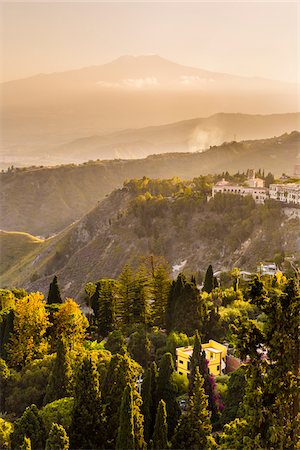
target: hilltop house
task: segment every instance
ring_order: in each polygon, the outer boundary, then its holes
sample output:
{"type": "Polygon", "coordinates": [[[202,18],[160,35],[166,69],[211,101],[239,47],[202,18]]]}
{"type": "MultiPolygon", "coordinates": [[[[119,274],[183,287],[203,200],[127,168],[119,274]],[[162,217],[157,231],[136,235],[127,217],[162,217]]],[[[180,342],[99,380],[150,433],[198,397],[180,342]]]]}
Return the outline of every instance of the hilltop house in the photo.
{"type": "MultiPolygon", "coordinates": [[[[208,363],[208,369],[210,373],[216,376],[223,375],[225,372],[226,367],[227,347],[213,340],[209,340],[209,343],[202,344],[202,348],[205,352],[208,363]]],[[[181,347],[176,349],[176,369],[179,374],[182,375],[188,376],[190,372],[190,358],[193,352],[193,346],[188,346],[186,347],[181,347]]]]}
{"type": "Polygon", "coordinates": [[[268,197],[268,189],[264,187],[257,186],[264,181],[256,178],[247,180],[250,185],[245,186],[229,182],[224,179],[214,185],[212,189],[212,197],[214,197],[216,193],[234,194],[244,196],[248,195],[252,196],[256,203],[263,203],[268,197]]]}

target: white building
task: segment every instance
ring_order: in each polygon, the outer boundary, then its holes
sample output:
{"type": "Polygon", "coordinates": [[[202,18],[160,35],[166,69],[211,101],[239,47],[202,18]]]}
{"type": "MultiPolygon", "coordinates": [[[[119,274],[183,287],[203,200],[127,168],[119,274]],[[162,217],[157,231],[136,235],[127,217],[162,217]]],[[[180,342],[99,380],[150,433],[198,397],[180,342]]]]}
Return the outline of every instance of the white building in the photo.
{"type": "MultiPolygon", "coordinates": [[[[233,194],[244,196],[250,195],[254,199],[256,203],[263,203],[268,197],[268,189],[262,187],[248,186],[244,186],[228,182],[224,179],[214,185],[212,191],[212,197],[214,197],[216,193],[233,194]]],[[[253,185],[256,182],[253,180],[260,180],[258,179],[252,179],[247,181],[253,181],[253,185]]]]}
{"type": "Polygon", "coordinates": [[[271,199],[277,200],[284,203],[291,204],[300,205],[300,184],[294,183],[287,183],[285,184],[271,184],[269,188],[269,195],[271,199]]]}

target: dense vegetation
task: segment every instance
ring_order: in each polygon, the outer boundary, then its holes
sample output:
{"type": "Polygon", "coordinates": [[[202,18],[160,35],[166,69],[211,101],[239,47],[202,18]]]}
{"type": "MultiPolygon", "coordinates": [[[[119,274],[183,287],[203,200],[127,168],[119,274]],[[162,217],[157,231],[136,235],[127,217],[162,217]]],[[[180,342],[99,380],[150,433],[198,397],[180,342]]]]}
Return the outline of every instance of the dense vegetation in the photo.
{"type": "Polygon", "coordinates": [[[221,289],[211,267],[207,270],[202,291],[198,287],[194,275],[189,279],[181,273],[173,282],[163,261],[156,258],[146,259],[137,269],[125,265],[120,276],[114,279],[102,279],[86,284],[86,317],[72,299],[62,300],[57,277],[51,282],[47,303],[40,293],[28,293],[23,289],[1,290],[0,341],[0,406],[2,414],[0,421],[0,446],[5,449],[31,448],[36,449],[146,449],[184,448],[189,449],[295,449],[297,444],[297,415],[299,411],[298,383],[299,363],[298,343],[299,312],[299,291],[295,279],[278,274],[272,278],[260,279],[257,275],[250,283],[241,282],[239,270],[234,268],[231,275],[231,287],[221,289]],[[216,378],[209,374],[201,343],[211,338],[231,344],[233,353],[247,363],[233,373],[216,378]],[[189,344],[194,346],[189,380],[175,372],[175,348],[189,344]],[[184,398],[185,409],[180,407],[184,398]]]}
{"type": "MultiPolygon", "coordinates": [[[[168,262],[170,266],[176,266],[185,261],[184,272],[189,275],[196,273],[198,282],[203,276],[208,265],[213,264],[215,271],[230,271],[232,267],[237,266],[243,270],[255,272],[258,262],[268,260],[284,266],[285,256],[300,258],[299,237],[299,219],[286,217],[282,204],[275,201],[267,201],[262,205],[257,205],[251,197],[240,197],[236,195],[217,195],[208,201],[212,185],[223,177],[234,182],[244,183],[248,174],[242,172],[231,175],[225,172],[214,176],[210,175],[200,176],[189,181],[173,178],[165,180],[144,178],[125,181],[123,188],[116,190],[80,220],[53,238],[38,242],[30,241],[30,246],[26,244],[22,236],[16,233],[5,233],[1,236],[4,273],[1,276],[1,286],[25,286],[27,290],[40,291],[47,295],[49,284],[56,273],[62,282],[62,295],[74,297],[81,302],[85,284],[91,279],[96,279],[100,276],[110,278],[118,276],[127,262],[137,266],[142,255],[162,255],[168,262]]],[[[261,171],[261,175],[269,183],[273,178],[272,174],[261,171]]],[[[285,270],[289,268],[289,263],[287,258],[285,270]]]]}

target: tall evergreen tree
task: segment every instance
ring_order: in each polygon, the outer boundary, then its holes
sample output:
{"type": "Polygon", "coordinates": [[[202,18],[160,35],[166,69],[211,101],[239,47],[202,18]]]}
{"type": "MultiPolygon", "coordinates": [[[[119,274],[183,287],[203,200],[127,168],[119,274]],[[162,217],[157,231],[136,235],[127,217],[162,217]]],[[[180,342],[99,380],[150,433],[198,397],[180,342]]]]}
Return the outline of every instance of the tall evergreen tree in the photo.
{"type": "Polygon", "coordinates": [[[212,428],[210,420],[210,413],[208,409],[208,403],[206,394],[205,394],[203,386],[204,382],[203,377],[199,374],[199,370],[197,366],[196,370],[194,388],[192,396],[190,396],[189,401],[188,409],[185,415],[182,415],[176,428],[172,442],[173,448],[180,449],[201,449],[205,450],[209,448],[213,442],[212,434],[212,428]]]}
{"type": "Polygon", "coordinates": [[[98,313],[98,317],[97,315],[99,333],[102,337],[106,337],[115,327],[116,313],[116,281],[111,279],[102,279],[100,282],[100,288],[98,300],[99,302],[98,313]]]}
{"type": "Polygon", "coordinates": [[[85,357],[81,366],[78,371],[75,383],[74,398],[74,406],[72,416],[70,436],[71,444],[73,448],[77,448],[100,449],[104,444],[104,438],[103,415],[101,399],[99,388],[98,374],[95,366],[89,357],[85,357]]]}
{"type": "Polygon", "coordinates": [[[177,387],[173,380],[174,369],[174,365],[173,360],[171,353],[165,353],[161,360],[157,382],[157,393],[156,397],[158,402],[162,399],[166,402],[167,415],[168,429],[168,433],[169,437],[172,436],[174,430],[176,426],[181,413],[181,411],[176,398],[177,394],[177,387]]]}
{"type": "Polygon", "coordinates": [[[195,376],[197,368],[202,376],[207,376],[207,367],[206,360],[205,351],[202,350],[201,339],[198,330],[196,330],[192,356],[190,358],[190,363],[189,386],[189,393],[190,397],[193,393],[194,389],[195,376]]]}
{"type": "Polygon", "coordinates": [[[49,433],[48,440],[47,438],[45,450],[68,450],[69,448],[69,439],[65,430],[63,426],[56,423],[53,423],[49,433]]]}
{"type": "Polygon", "coordinates": [[[96,287],[95,291],[91,297],[90,302],[91,307],[94,313],[94,321],[96,321],[98,317],[100,301],[101,284],[99,280],[96,284],[96,287]]]}
{"type": "Polygon", "coordinates": [[[128,327],[131,322],[131,316],[133,296],[133,284],[134,278],[132,270],[130,266],[126,265],[123,270],[119,278],[119,299],[117,311],[117,314],[123,326],[128,327]]]}
{"type": "Polygon", "coordinates": [[[70,394],[71,384],[72,371],[70,361],[68,344],[61,338],[58,341],[57,348],[56,357],[53,363],[52,369],[49,378],[48,384],[46,390],[46,394],[44,400],[44,405],[60,398],[66,397],[70,394]]]}
{"type": "Polygon", "coordinates": [[[149,280],[144,270],[140,270],[137,274],[134,280],[132,294],[131,322],[135,324],[141,324],[145,325],[149,322],[149,280]]]}
{"type": "Polygon", "coordinates": [[[200,306],[199,290],[194,283],[187,280],[184,274],[180,273],[177,278],[177,280],[172,282],[171,288],[169,294],[167,306],[166,321],[167,332],[176,331],[182,332],[188,335],[192,335],[195,329],[200,329],[202,322],[202,312],[200,306]]]}
{"type": "Polygon", "coordinates": [[[58,281],[56,274],[50,284],[47,301],[48,304],[58,303],[62,303],[62,300],[58,283],[58,281]]]}
{"type": "Polygon", "coordinates": [[[144,449],[143,421],[143,417],[140,410],[142,403],[141,397],[137,390],[137,380],[141,372],[141,367],[127,355],[123,355],[115,354],[111,359],[103,386],[103,400],[107,417],[106,436],[106,448],[114,448],[118,429],[120,413],[120,400],[127,384],[131,384],[133,395],[133,410],[135,437],[135,445],[136,449],[144,449]]]}
{"type": "Polygon", "coordinates": [[[168,440],[168,433],[167,420],[166,405],[164,401],[161,399],[158,405],[154,429],[152,450],[164,450],[169,448],[168,440]]]}
{"type": "Polygon", "coordinates": [[[133,404],[132,389],[129,383],[125,388],[122,398],[118,431],[116,442],[116,449],[121,450],[127,449],[131,450],[135,449],[134,418],[133,420],[133,404]]]}
{"type": "Polygon", "coordinates": [[[27,407],[21,417],[14,422],[14,430],[11,436],[11,445],[12,449],[19,449],[24,443],[24,437],[30,438],[32,450],[38,450],[44,448],[45,442],[45,430],[43,422],[39,415],[39,412],[37,406],[33,404],[33,405],[27,407]]]}
{"type": "Polygon", "coordinates": [[[163,329],[166,327],[166,312],[169,293],[171,284],[167,273],[163,266],[159,266],[155,272],[153,277],[152,284],[153,303],[152,308],[152,316],[153,324],[163,329]]]}
{"type": "Polygon", "coordinates": [[[142,393],[141,391],[143,401],[142,406],[142,413],[144,417],[144,434],[146,442],[149,443],[154,429],[154,423],[156,411],[156,385],[158,373],[157,372],[157,367],[154,361],[144,374],[143,378],[142,389],[142,393]]]}
{"type": "Polygon", "coordinates": [[[203,291],[209,293],[211,293],[214,287],[214,277],[213,272],[212,265],[209,265],[207,270],[206,273],[203,287],[203,291]]]}

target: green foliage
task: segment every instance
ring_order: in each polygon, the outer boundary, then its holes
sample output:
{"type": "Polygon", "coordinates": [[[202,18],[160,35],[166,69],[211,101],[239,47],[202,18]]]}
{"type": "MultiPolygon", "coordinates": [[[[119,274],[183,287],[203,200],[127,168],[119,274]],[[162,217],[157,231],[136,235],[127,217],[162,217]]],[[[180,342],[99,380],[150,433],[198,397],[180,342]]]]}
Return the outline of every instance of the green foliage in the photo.
{"type": "Polygon", "coordinates": [[[181,413],[177,400],[177,393],[178,395],[177,387],[173,380],[174,366],[172,355],[169,353],[165,353],[160,363],[159,372],[157,382],[157,391],[156,395],[157,401],[158,402],[163,399],[166,404],[167,413],[168,431],[168,437],[172,436],[177,423],[181,413]]]}
{"type": "Polygon", "coordinates": [[[195,374],[195,380],[193,392],[189,399],[189,404],[188,409],[185,415],[182,415],[176,428],[172,441],[173,448],[183,449],[207,449],[209,446],[209,438],[211,438],[212,428],[210,420],[210,413],[208,409],[208,401],[203,388],[204,380],[199,373],[198,367],[195,374]]]}
{"type": "Polygon", "coordinates": [[[22,416],[14,422],[14,429],[11,435],[11,445],[12,449],[17,449],[21,447],[24,442],[24,438],[27,437],[31,439],[31,445],[33,450],[38,450],[44,448],[45,442],[45,430],[44,425],[37,409],[36,405],[32,405],[26,408],[22,416]]]}
{"type": "Polygon", "coordinates": [[[190,364],[189,387],[189,395],[191,396],[194,391],[194,387],[196,371],[198,370],[201,375],[207,377],[207,369],[205,351],[202,350],[201,339],[198,330],[196,330],[192,356],[190,358],[190,364]]]}
{"type": "Polygon", "coordinates": [[[114,446],[119,423],[120,411],[120,400],[127,384],[131,385],[133,392],[133,409],[135,436],[135,444],[136,448],[144,448],[143,425],[143,418],[140,411],[142,400],[137,390],[136,383],[138,378],[142,371],[140,366],[126,355],[121,355],[117,354],[112,356],[103,385],[102,391],[103,395],[103,403],[105,404],[105,408],[107,419],[106,433],[107,443],[109,447],[114,446]]]}
{"type": "Polygon", "coordinates": [[[148,366],[150,358],[150,342],[148,337],[145,331],[138,331],[131,334],[129,338],[128,346],[128,350],[132,358],[139,363],[142,367],[146,368],[148,366]]]}
{"type": "Polygon", "coordinates": [[[99,388],[98,374],[95,366],[90,358],[85,357],[81,365],[78,370],[75,382],[74,395],[74,406],[72,414],[72,420],[70,430],[70,439],[72,447],[79,448],[85,448],[94,449],[101,448],[104,443],[103,428],[103,416],[101,398],[99,388]]]}
{"type": "Polygon", "coordinates": [[[51,369],[50,369],[53,358],[52,355],[44,357],[42,360],[36,360],[25,366],[18,372],[11,370],[11,375],[7,381],[5,396],[5,409],[8,413],[20,416],[28,405],[29,406],[34,403],[38,408],[42,407],[48,381],[49,374],[51,369]]]}
{"type": "Polygon", "coordinates": [[[45,450],[68,450],[69,448],[69,439],[63,426],[56,424],[58,423],[53,423],[47,440],[45,450]]]}
{"type": "Polygon", "coordinates": [[[222,410],[221,422],[224,424],[234,420],[240,416],[240,404],[243,398],[245,391],[245,386],[246,382],[245,377],[245,369],[242,365],[240,368],[230,374],[228,385],[228,389],[225,402],[223,412],[222,410]]]}
{"type": "Polygon", "coordinates": [[[105,337],[115,328],[116,312],[117,290],[117,281],[110,279],[101,279],[97,284],[95,293],[92,299],[92,305],[98,327],[99,335],[105,337]]]}
{"type": "Polygon", "coordinates": [[[48,435],[51,429],[53,422],[63,426],[66,431],[68,432],[71,426],[72,417],[72,413],[74,405],[74,400],[71,396],[66,398],[63,398],[47,404],[38,412],[43,422],[46,431],[46,435],[48,435]]]}
{"type": "Polygon", "coordinates": [[[252,320],[237,320],[233,327],[233,337],[240,355],[244,358],[249,355],[251,360],[246,369],[246,385],[244,398],[240,409],[242,419],[237,419],[226,426],[223,438],[225,448],[235,443],[237,448],[241,448],[241,442],[247,448],[264,448],[293,449],[297,444],[297,433],[299,406],[299,387],[297,379],[299,368],[299,323],[300,311],[299,292],[295,280],[282,280],[267,289],[259,278],[256,278],[251,285],[249,291],[250,301],[266,314],[266,320],[261,331],[252,320]],[[269,363],[261,359],[261,349],[266,349],[268,353],[269,363]]]}
{"type": "Polygon", "coordinates": [[[127,352],[126,342],[124,337],[121,331],[119,330],[115,330],[110,333],[109,334],[105,343],[105,349],[109,351],[113,354],[117,354],[118,353],[124,356],[127,352]]]}
{"type": "Polygon", "coordinates": [[[62,300],[58,283],[58,280],[56,274],[50,284],[47,300],[48,305],[49,304],[53,304],[57,303],[61,304],[62,302],[62,300]]]}
{"type": "Polygon", "coordinates": [[[0,418],[0,448],[4,450],[9,450],[11,446],[10,445],[10,436],[13,430],[13,424],[6,420],[2,418],[0,418]]]}
{"type": "Polygon", "coordinates": [[[53,363],[48,383],[44,400],[44,404],[49,403],[61,398],[66,397],[70,394],[71,386],[72,371],[71,366],[69,353],[70,353],[68,346],[63,339],[60,339],[57,345],[57,350],[55,359],[53,363]]]}
{"type": "Polygon", "coordinates": [[[164,401],[160,399],[158,406],[156,415],[155,422],[153,437],[153,442],[152,449],[155,450],[168,449],[169,445],[168,440],[167,415],[166,410],[166,405],[164,401]]]}
{"type": "Polygon", "coordinates": [[[134,421],[133,416],[133,404],[132,387],[128,384],[125,388],[123,393],[120,411],[120,415],[118,431],[116,442],[116,449],[122,450],[124,449],[133,450],[135,447],[134,421]]]}
{"type": "Polygon", "coordinates": [[[214,279],[213,270],[211,265],[209,265],[207,269],[204,282],[203,289],[204,292],[211,293],[214,287],[214,279]]]}
{"type": "Polygon", "coordinates": [[[7,346],[9,342],[11,335],[13,332],[14,314],[14,310],[11,308],[7,308],[0,311],[0,356],[5,359],[7,359],[8,355],[7,354],[7,346]]]}
{"type": "Polygon", "coordinates": [[[152,283],[152,293],[153,297],[152,312],[152,316],[153,324],[163,329],[166,327],[166,311],[168,299],[170,288],[170,281],[167,273],[163,266],[159,266],[155,272],[152,283]]]}
{"type": "Polygon", "coordinates": [[[24,436],[24,439],[22,445],[20,446],[20,450],[30,450],[32,449],[31,440],[29,437],[24,436]]]}
{"type": "Polygon", "coordinates": [[[191,336],[194,332],[195,329],[200,329],[203,320],[202,313],[200,306],[199,295],[199,291],[195,283],[187,281],[186,277],[182,274],[179,274],[176,281],[173,281],[171,287],[167,307],[167,316],[166,320],[167,330],[169,332],[173,330],[185,333],[191,336]]]}

